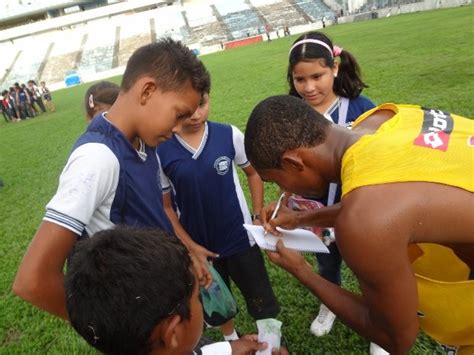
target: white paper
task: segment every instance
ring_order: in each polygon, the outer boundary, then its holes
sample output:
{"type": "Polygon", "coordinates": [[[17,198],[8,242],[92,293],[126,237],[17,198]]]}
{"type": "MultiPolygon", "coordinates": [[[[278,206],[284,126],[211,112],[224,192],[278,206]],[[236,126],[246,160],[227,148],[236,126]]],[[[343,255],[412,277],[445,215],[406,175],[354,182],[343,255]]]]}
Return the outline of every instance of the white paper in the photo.
{"type": "Polygon", "coordinates": [[[281,336],[281,328],[282,322],[272,318],[262,319],[256,321],[257,326],[258,330],[258,339],[259,343],[267,342],[268,346],[265,350],[256,352],[256,355],[271,355],[273,349],[280,350],[281,336]]]}
{"type": "Polygon", "coordinates": [[[276,251],[276,247],[277,241],[281,239],[287,248],[299,251],[323,253],[329,253],[328,249],[321,240],[315,234],[308,230],[304,229],[285,230],[277,227],[278,231],[282,232],[282,237],[277,237],[270,233],[264,234],[264,228],[260,226],[248,224],[244,224],[245,229],[249,231],[259,247],[267,250],[276,251]]]}

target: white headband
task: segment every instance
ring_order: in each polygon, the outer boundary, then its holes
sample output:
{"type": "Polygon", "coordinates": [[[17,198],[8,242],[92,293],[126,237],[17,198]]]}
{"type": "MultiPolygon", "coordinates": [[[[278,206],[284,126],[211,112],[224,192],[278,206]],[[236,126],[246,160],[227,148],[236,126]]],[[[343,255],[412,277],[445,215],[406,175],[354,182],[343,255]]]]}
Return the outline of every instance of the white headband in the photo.
{"type": "Polygon", "coordinates": [[[297,42],[291,47],[289,51],[289,55],[290,55],[294,48],[300,45],[307,43],[311,43],[318,44],[326,48],[330,53],[332,58],[334,58],[333,50],[332,50],[328,44],[320,40],[314,39],[304,39],[302,40],[297,42]]]}

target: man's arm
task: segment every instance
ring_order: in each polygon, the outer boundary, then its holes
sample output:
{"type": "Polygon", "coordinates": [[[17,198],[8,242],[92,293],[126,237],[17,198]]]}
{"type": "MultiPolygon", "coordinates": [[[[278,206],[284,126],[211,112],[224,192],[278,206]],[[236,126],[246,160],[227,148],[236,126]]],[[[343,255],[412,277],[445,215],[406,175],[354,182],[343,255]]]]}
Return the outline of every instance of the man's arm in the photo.
{"type": "Polygon", "coordinates": [[[45,220],[40,226],[31,243],[21,263],[13,284],[13,292],[26,301],[48,312],[67,320],[68,318],[66,308],[64,284],[64,275],[63,270],[66,259],[73,247],[77,239],[77,235],[65,228],[45,220]]]}
{"type": "MultiPolygon", "coordinates": [[[[361,335],[380,345],[393,354],[403,354],[407,352],[415,340],[418,332],[416,282],[408,260],[406,238],[404,238],[403,223],[393,223],[390,214],[386,208],[384,218],[375,219],[363,218],[358,212],[340,216],[336,224],[337,243],[342,256],[359,280],[362,292],[360,296],[345,290],[327,281],[313,272],[311,266],[298,254],[280,246],[279,253],[269,253],[271,260],[290,272],[337,315],[337,317],[361,335]]],[[[366,216],[375,216],[364,208],[366,216]]],[[[370,209],[378,209],[375,205],[370,209]]]]}

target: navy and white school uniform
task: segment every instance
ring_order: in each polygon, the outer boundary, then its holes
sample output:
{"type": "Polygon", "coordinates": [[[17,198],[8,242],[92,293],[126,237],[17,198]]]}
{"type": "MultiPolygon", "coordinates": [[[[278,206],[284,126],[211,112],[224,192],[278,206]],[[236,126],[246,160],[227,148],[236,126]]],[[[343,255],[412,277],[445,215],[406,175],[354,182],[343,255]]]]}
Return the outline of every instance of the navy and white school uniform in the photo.
{"type": "MultiPolygon", "coordinates": [[[[244,223],[252,223],[250,213],[238,178],[237,167],[246,168],[249,164],[244,149],[244,134],[234,126],[207,121],[200,146],[196,149],[190,146],[177,134],[157,148],[163,172],[162,184],[165,193],[173,189],[177,206],[180,223],[195,242],[220,256],[212,262],[230,289],[230,278],[234,281],[246,300],[248,313],[255,319],[273,318],[279,313],[279,306],[272,289],[260,250],[243,226],[244,223]]],[[[225,323],[226,319],[212,319],[213,324],[206,318],[207,323],[217,326],[225,323]]]]}
{"type": "Polygon", "coordinates": [[[244,228],[242,223],[252,223],[250,213],[238,178],[237,167],[243,168],[249,165],[244,149],[243,134],[235,126],[211,122],[206,122],[205,131],[199,148],[195,150],[184,141],[179,135],[175,135],[168,141],[161,144],[157,149],[164,173],[162,177],[162,184],[164,192],[169,192],[173,186],[181,224],[191,236],[195,242],[224,257],[236,254],[249,248],[254,242],[244,228]]]}
{"type": "Polygon", "coordinates": [[[106,118],[105,114],[101,114],[92,121],[85,132],[76,142],[61,174],[57,192],[47,205],[44,219],[62,226],[83,237],[91,236],[98,231],[111,228],[117,224],[144,227],[157,227],[172,233],[172,227],[164,211],[162,198],[159,160],[155,149],[141,143],[138,152],[123,134],[106,118]]]}

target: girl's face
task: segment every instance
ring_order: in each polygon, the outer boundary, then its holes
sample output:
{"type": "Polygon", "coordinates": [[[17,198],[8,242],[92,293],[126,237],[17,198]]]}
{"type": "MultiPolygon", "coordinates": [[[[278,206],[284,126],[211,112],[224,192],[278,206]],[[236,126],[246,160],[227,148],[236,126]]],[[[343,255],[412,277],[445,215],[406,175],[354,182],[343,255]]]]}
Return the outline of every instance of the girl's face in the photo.
{"type": "Polygon", "coordinates": [[[294,66],[292,74],[294,86],[299,95],[309,104],[319,112],[323,113],[334,100],[337,97],[333,90],[333,86],[335,75],[337,76],[338,64],[335,62],[333,67],[324,66],[324,59],[315,59],[310,61],[302,61],[294,66]]]}

